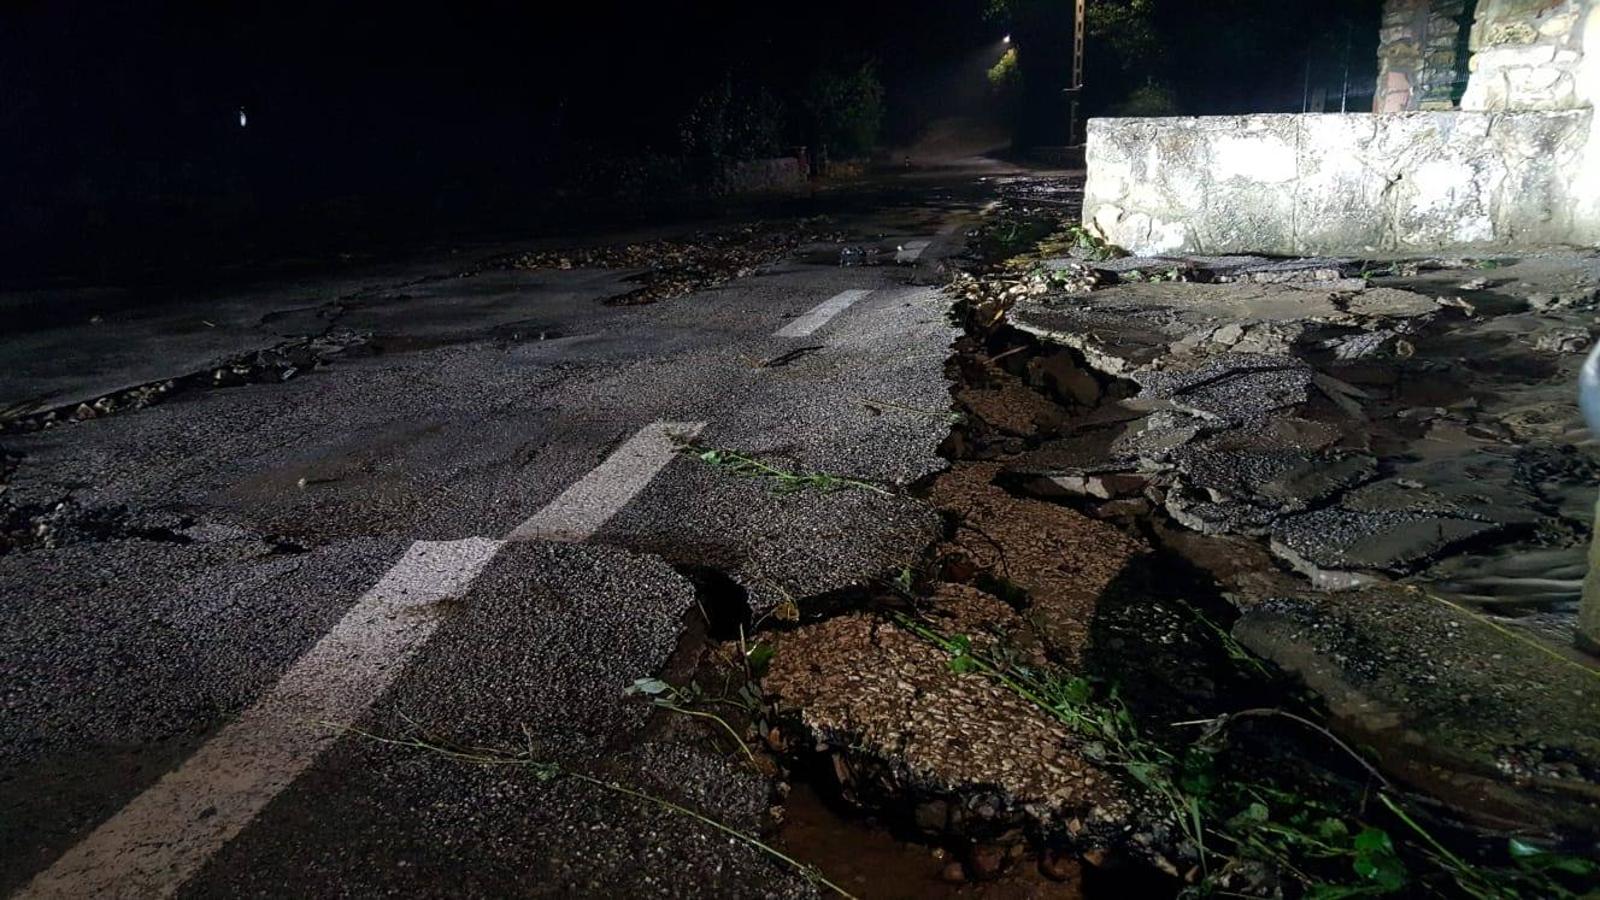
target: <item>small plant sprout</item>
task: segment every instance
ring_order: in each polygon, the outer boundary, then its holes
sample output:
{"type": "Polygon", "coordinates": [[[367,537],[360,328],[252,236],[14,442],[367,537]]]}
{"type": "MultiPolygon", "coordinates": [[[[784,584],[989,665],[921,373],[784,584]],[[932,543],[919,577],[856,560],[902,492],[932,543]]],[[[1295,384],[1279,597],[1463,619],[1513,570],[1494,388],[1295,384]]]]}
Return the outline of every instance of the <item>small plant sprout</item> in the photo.
{"type": "Polygon", "coordinates": [[[625,695],[642,695],[649,698],[653,705],[683,715],[716,723],[730,736],[752,765],[757,765],[754,754],[745,741],[726,719],[713,713],[690,708],[694,704],[706,701],[708,697],[696,681],[681,689],[657,678],[640,678],[624,690],[625,695]]]}

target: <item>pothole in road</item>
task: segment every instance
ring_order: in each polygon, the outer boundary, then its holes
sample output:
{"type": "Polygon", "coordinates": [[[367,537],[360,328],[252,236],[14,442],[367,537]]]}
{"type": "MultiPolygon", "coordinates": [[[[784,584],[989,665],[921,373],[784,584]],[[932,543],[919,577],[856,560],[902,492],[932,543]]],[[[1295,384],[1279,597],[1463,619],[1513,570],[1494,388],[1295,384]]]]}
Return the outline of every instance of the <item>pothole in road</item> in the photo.
{"type": "Polygon", "coordinates": [[[753,617],[746,589],[721,569],[702,565],[675,565],[675,570],[694,585],[697,605],[704,622],[706,634],[709,639],[720,642],[737,641],[752,634],[753,617]]]}

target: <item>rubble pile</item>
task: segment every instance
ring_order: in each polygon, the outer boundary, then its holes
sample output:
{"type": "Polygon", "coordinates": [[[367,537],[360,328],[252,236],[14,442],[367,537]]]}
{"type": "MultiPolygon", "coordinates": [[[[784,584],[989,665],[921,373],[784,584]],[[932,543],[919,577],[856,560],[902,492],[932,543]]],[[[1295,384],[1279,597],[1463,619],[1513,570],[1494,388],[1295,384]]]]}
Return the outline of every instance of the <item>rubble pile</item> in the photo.
{"type": "MultiPolygon", "coordinates": [[[[1582,427],[1568,395],[1589,333],[1584,312],[1550,313],[1496,292],[1478,270],[1433,263],[1434,282],[1465,284],[1449,292],[1403,282],[1404,276],[1363,277],[1357,260],[1193,259],[1111,263],[1113,273],[1135,265],[1171,265],[1196,274],[1192,282],[1124,282],[1092,291],[1037,291],[1022,295],[1008,313],[1008,323],[1047,342],[1071,348],[1096,372],[1124,381],[1128,395],[1111,415],[1040,443],[1009,466],[1011,475],[1052,495],[1080,490],[1088,500],[1111,473],[1145,481],[1145,494],[1179,522],[1200,532],[1262,537],[1280,558],[1322,587],[1355,587],[1395,576],[1424,574],[1458,550],[1489,547],[1562,548],[1580,558],[1597,458],[1566,440],[1582,427]],[[1073,457],[1086,432],[1099,432],[1100,454],[1073,457]]],[[[1511,264],[1494,283],[1517,282],[1520,268],[1511,264]]],[[[1600,261],[1588,265],[1600,282],[1600,261]]]]}
{"type": "MultiPolygon", "coordinates": [[[[1042,251],[956,280],[984,346],[961,363],[955,401],[968,419],[950,441],[959,458],[986,460],[995,485],[1129,527],[1203,574],[1240,613],[1229,638],[1302,680],[1326,703],[1333,729],[1377,755],[1386,770],[1478,821],[1498,827],[1583,829],[1595,822],[1600,766],[1593,665],[1566,658],[1582,580],[1600,458],[1583,425],[1574,399],[1578,368],[1600,325],[1600,256],[1569,253],[1519,259],[1386,261],[1248,257],[1103,258],[1041,245],[1042,251]],[[1054,285],[1032,274],[1053,268],[1094,273],[1073,285],[1054,285]]],[[[1102,591],[1084,615],[1104,619],[1111,594],[1102,591]]]]}
{"type": "MultiPolygon", "coordinates": [[[[983,880],[1033,851],[1045,873],[1051,860],[1134,858],[1196,888],[1272,897],[1351,875],[1335,850],[1311,873],[1220,832],[1318,818],[1335,845],[1375,823],[1373,792],[1414,802],[1475,841],[1482,825],[1582,845],[1600,811],[1594,670],[1539,642],[1574,612],[1600,455],[1584,444],[1572,388],[1600,298],[1600,257],[1396,262],[1250,257],[1132,258],[1095,242],[1020,191],[971,237],[978,262],[951,278],[965,332],[949,365],[956,424],[942,449],[953,465],[921,489],[947,526],[922,563],[858,611],[780,630],[761,686],[776,725],[764,736],[792,771],[811,763],[846,802],[955,852],[952,880],[983,880]],[[1138,729],[1149,756],[1085,724],[1100,714],[1138,729]],[[1199,840],[1177,809],[1215,816],[1199,840]]],[[[1389,831],[1414,863],[1418,843],[1396,826],[1389,831]]]]}

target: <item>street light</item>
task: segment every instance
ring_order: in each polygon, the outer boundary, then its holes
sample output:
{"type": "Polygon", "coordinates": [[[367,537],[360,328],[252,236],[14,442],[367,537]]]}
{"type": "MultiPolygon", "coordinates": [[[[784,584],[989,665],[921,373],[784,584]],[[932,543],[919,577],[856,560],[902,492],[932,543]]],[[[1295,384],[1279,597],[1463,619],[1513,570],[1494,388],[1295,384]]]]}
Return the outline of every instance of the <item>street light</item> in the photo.
{"type": "Polygon", "coordinates": [[[1012,38],[1010,34],[1006,34],[1002,39],[1002,44],[1009,44],[1012,42],[1012,38]]]}

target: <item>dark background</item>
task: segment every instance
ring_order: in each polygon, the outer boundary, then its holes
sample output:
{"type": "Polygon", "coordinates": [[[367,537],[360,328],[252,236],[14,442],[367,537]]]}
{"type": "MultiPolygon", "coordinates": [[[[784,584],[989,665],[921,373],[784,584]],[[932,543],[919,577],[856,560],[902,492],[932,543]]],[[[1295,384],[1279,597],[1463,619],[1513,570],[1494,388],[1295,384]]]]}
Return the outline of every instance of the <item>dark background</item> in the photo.
{"type": "MultiPolygon", "coordinates": [[[[819,70],[873,63],[884,90],[883,144],[904,148],[929,135],[993,125],[1020,145],[1064,142],[1071,7],[1069,0],[1010,3],[996,15],[989,0],[764,2],[403,3],[102,3],[12,0],[0,8],[0,216],[1,278],[52,272],[108,277],[143,266],[202,265],[264,253],[336,250],[346,245],[475,232],[536,230],[566,217],[607,214],[593,187],[609,178],[599,163],[671,157],[681,152],[680,125],[697,98],[718,82],[764,89],[785,106],[784,142],[816,144],[800,98],[819,70]],[[1013,32],[1024,81],[1001,97],[984,76],[1013,32]]],[[[1172,101],[1168,112],[1213,113],[1302,109],[1310,60],[1314,82],[1338,89],[1345,59],[1351,62],[1352,110],[1370,109],[1378,0],[1212,0],[1096,0],[1107,11],[1134,11],[1139,25],[1091,35],[1085,109],[1090,115],[1126,111],[1130,93],[1143,86],[1172,101]]]]}

